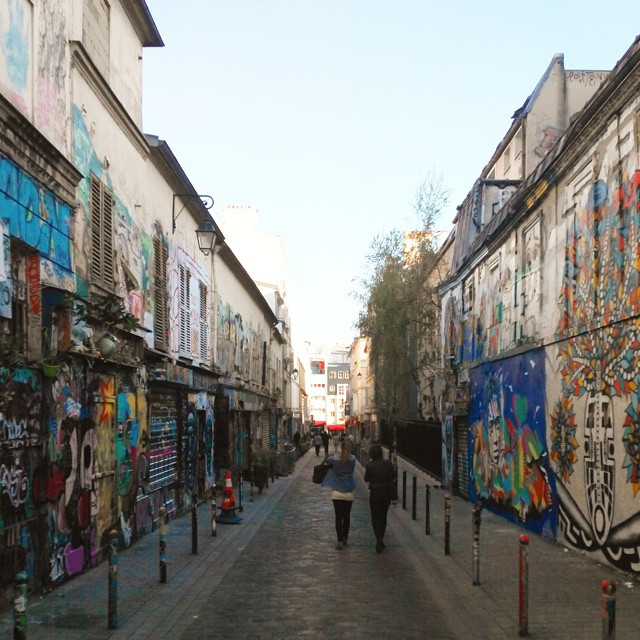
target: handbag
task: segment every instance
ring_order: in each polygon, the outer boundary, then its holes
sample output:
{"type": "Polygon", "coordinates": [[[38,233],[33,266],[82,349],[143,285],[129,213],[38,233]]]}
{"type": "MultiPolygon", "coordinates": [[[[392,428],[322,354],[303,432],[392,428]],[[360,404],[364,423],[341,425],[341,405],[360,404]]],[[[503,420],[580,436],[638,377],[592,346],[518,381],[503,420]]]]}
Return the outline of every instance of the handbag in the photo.
{"type": "Polygon", "coordinates": [[[329,471],[333,466],[333,465],[324,461],[320,464],[314,466],[313,471],[312,482],[315,484],[322,484],[326,476],[329,471]]]}

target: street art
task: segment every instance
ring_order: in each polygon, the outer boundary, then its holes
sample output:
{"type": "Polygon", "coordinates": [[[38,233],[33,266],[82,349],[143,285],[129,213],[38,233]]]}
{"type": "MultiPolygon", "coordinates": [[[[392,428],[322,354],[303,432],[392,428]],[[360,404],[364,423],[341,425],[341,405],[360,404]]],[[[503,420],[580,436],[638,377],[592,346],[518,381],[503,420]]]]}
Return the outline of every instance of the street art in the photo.
{"type": "Polygon", "coordinates": [[[9,235],[18,238],[28,245],[38,250],[41,256],[42,272],[45,278],[42,284],[63,284],[66,288],[71,277],[71,242],[70,233],[71,211],[69,206],[56,199],[50,191],[42,187],[10,160],[0,154],[0,210],[7,226],[9,235]]]}
{"type": "Polygon", "coordinates": [[[35,83],[35,101],[34,112],[36,125],[44,132],[59,149],[66,149],[66,133],[68,122],[66,101],[67,89],[67,29],[64,6],[55,2],[45,2],[39,6],[39,20],[37,73],[35,83]]]}
{"type": "Polygon", "coordinates": [[[30,64],[30,57],[29,34],[31,27],[30,12],[26,11],[28,3],[23,0],[8,0],[4,9],[0,9],[0,49],[5,60],[6,69],[11,83],[16,94],[15,98],[18,106],[23,112],[25,109],[25,94],[28,83],[28,72],[30,64]]]}
{"type": "Polygon", "coordinates": [[[442,423],[442,478],[443,476],[442,484],[447,488],[451,486],[453,467],[453,423],[454,417],[452,413],[445,413],[442,423]]]}
{"type": "Polygon", "coordinates": [[[508,360],[486,364],[471,371],[471,380],[473,392],[469,417],[470,425],[469,453],[472,461],[470,495],[473,501],[481,500],[491,509],[513,520],[524,524],[531,530],[551,537],[555,535],[555,519],[552,506],[554,490],[545,443],[544,350],[538,350],[508,360]],[[519,393],[516,389],[527,391],[519,393]]]}
{"type": "Polygon", "coordinates": [[[550,438],[558,487],[560,528],[568,543],[577,548],[601,553],[614,565],[625,570],[640,571],[640,511],[632,499],[637,495],[640,470],[638,391],[640,383],[640,300],[638,294],[640,282],[639,204],[640,172],[617,174],[617,167],[610,178],[595,180],[585,204],[578,208],[566,235],[563,276],[557,337],[560,341],[557,356],[562,385],[551,416],[552,428],[550,438]]]}

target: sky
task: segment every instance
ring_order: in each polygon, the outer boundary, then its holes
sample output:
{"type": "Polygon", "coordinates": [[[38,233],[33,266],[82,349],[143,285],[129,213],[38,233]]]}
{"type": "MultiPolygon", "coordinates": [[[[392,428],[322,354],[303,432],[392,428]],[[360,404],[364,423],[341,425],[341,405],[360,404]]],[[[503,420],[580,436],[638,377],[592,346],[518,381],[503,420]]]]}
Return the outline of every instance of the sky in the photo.
{"type": "Polygon", "coordinates": [[[360,305],[352,295],[367,272],[367,256],[374,236],[416,227],[412,207],[418,187],[430,171],[440,174],[450,193],[449,204],[434,227],[449,232],[456,211],[511,124],[511,116],[527,99],[556,53],[564,53],[566,70],[611,70],[640,32],[639,0],[515,2],[511,1],[347,0],[145,0],[166,46],[143,51],[143,130],[166,140],[197,191],[214,197],[213,217],[219,222],[227,205],[251,205],[259,211],[258,228],[283,237],[292,273],[290,308],[295,338],[317,343],[352,342],[360,305]]]}

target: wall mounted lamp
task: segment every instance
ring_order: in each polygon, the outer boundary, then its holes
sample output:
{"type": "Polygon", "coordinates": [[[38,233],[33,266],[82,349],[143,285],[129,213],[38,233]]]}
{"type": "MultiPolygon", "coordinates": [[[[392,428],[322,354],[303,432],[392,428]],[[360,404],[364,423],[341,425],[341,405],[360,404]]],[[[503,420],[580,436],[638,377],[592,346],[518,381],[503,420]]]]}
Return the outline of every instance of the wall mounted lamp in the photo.
{"type": "Polygon", "coordinates": [[[196,230],[198,246],[202,253],[206,256],[210,255],[213,251],[215,247],[217,236],[214,226],[211,222],[206,222],[196,230]]]}
{"type": "Polygon", "coordinates": [[[299,372],[297,368],[294,368],[293,372],[292,372],[294,380],[298,381],[299,372]]]}

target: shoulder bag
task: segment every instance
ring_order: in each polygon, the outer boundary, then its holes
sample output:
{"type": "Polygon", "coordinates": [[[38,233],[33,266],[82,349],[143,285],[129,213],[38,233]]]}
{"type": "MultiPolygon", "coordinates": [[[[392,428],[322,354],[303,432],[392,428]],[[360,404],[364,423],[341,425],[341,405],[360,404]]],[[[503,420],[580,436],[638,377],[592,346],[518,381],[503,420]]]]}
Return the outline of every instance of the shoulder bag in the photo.
{"type": "Polygon", "coordinates": [[[332,464],[324,461],[320,464],[314,466],[313,471],[312,482],[315,484],[322,484],[326,476],[329,471],[333,466],[332,464]]]}

